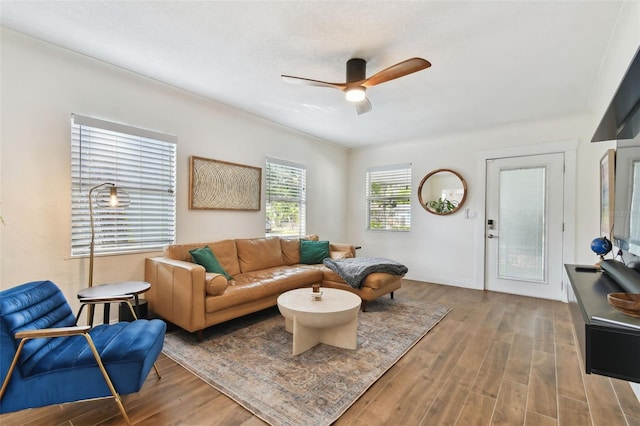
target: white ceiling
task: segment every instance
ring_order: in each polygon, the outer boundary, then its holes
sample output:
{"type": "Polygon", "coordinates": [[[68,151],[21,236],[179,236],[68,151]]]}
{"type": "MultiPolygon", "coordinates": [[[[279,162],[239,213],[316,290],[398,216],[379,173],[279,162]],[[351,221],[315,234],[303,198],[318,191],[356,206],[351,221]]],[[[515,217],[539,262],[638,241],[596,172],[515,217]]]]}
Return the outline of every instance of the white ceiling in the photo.
{"type": "Polygon", "coordinates": [[[351,147],[405,140],[424,140],[443,133],[466,131],[522,120],[585,111],[622,3],[617,1],[467,1],[303,2],[261,1],[0,1],[0,25],[42,39],[316,136],[351,147]],[[433,67],[367,90],[374,110],[359,117],[340,91],[327,88],[288,85],[280,79],[281,73],[333,82],[345,82],[345,62],[354,56],[368,60],[367,77],[402,60],[417,56],[429,60],[433,67]]]}

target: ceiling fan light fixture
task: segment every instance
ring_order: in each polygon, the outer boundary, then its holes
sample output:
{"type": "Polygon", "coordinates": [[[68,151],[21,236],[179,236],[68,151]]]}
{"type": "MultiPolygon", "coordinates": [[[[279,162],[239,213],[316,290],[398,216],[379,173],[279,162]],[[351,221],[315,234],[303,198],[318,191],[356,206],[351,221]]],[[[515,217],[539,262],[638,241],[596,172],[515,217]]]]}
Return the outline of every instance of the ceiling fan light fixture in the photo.
{"type": "Polygon", "coordinates": [[[345,96],[348,101],[353,102],[358,102],[363,101],[366,97],[365,90],[362,86],[358,86],[356,87],[352,87],[345,90],[345,96]]]}
{"type": "Polygon", "coordinates": [[[422,58],[414,57],[398,63],[380,71],[366,79],[366,62],[364,59],[354,58],[348,60],[346,70],[346,83],[334,83],[300,77],[285,75],[281,76],[286,83],[331,88],[340,90],[345,93],[346,100],[354,104],[356,111],[359,115],[366,113],[372,110],[371,102],[367,99],[366,94],[367,89],[378,85],[416,72],[430,67],[431,63],[422,58]]]}

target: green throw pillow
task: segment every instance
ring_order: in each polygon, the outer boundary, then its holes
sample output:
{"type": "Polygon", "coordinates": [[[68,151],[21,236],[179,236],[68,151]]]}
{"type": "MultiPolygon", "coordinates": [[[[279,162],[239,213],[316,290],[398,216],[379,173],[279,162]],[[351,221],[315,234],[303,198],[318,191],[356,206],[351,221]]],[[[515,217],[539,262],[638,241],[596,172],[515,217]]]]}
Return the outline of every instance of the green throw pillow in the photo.
{"type": "Polygon", "coordinates": [[[191,255],[194,262],[198,264],[203,266],[207,272],[221,274],[225,276],[229,280],[232,278],[222,267],[217,259],[209,247],[210,246],[204,246],[206,247],[191,250],[189,251],[191,255]]]}
{"type": "Polygon", "coordinates": [[[327,258],[330,256],[329,251],[329,241],[313,241],[301,239],[300,244],[300,264],[321,264],[325,258],[327,258]]]}

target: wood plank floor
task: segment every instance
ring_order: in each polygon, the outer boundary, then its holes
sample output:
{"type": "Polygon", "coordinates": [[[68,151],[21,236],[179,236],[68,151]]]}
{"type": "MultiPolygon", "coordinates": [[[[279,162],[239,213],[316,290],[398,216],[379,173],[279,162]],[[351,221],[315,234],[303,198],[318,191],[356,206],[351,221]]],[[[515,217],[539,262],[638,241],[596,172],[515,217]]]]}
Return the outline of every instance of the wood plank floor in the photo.
{"type": "MultiPolygon", "coordinates": [[[[417,300],[449,306],[453,309],[437,326],[369,389],[335,424],[340,426],[389,425],[573,425],[640,426],[640,404],[627,382],[584,373],[577,349],[567,305],[557,302],[404,280],[402,289],[396,292],[396,298],[417,300]]],[[[162,354],[158,364],[163,377],[159,381],[152,371],[140,393],[122,397],[134,425],[265,425],[261,420],[162,354]]],[[[121,425],[122,418],[112,400],[104,399],[41,408],[0,415],[0,425],[121,425]]]]}

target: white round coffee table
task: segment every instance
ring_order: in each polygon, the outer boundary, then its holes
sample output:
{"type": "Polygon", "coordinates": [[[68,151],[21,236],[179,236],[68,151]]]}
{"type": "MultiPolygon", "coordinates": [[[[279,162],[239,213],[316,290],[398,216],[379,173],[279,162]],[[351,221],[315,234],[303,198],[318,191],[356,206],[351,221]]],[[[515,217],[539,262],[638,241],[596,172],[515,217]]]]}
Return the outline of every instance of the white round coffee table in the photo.
{"type": "Polygon", "coordinates": [[[360,297],[348,291],[330,288],[320,288],[323,293],[321,300],[312,299],[312,288],[303,288],[286,292],[279,296],[277,300],[278,307],[285,320],[285,330],[293,334],[293,355],[297,355],[320,343],[348,349],[357,349],[357,316],[362,302],[360,297]]]}

